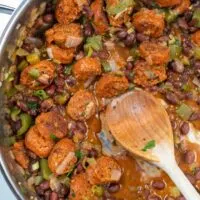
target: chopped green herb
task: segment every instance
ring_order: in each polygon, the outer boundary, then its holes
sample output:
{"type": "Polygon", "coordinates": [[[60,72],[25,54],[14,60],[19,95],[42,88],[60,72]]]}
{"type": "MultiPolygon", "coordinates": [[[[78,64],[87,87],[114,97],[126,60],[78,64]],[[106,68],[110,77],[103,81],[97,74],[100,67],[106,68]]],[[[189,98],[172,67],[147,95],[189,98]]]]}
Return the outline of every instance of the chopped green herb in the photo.
{"type": "Polygon", "coordinates": [[[73,174],[75,169],[75,167],[69,171],[66,175],[66,176],[70,178],[73,174]]]}
{"type": "Polygon", "coordinates": [[[188,120],[192,114],[193,112],[192,108],[186,104],[182,103],[177,109],[176,112],[178,115],[180,117],[184,120],[188,120]]]}
{"type": "Polygon", "coordinates": [[[31,77],[35,79],[37,79],[40,75],[40,73],[38,69],[34,68],[33,68],[28,72],[31,77]]]}
{"type": "Polygon", "coordinates": [[[77,159],[81,159],[83,156],[82,152],[79,150],[78,149],[75,153],[75,154],[77,158],[77,159]]]}
{"type": "Polygon", "coordinates": [[[55,141],[58,141],[59,139],[57,136],[52,133],[51,132],[50,137],[51,139],[55,141]]]}
{"type": "Polygon", "coordinates": [[[86,44],[84,45],[84,49],[87,53],[88,52],[92,50],[98,51],[102,49],[103,46],[102,41],[102,36],[98,35],[97,36],[89,37],[86,39],[86,44]]]}
{"type": "Polygon", "coordinates": [[[39,106],[37,102],[28,102],[27,105],[28,108],[32,110],[36,110],[39,106]]]}
{"type": "Polygon", "coordinates": [[[42,100],[44,100],[48,98],[49,98],[49,97],[44,90],[36,90],[38,91],[34,91],[33,94],[33,95],[38,97],[42,100]]]}
{"type": "Polygon", "coordinates": [[[120,14],[120,13],[129,8],[134,6],[135,4],[134,0],[120,0],[118,4],[113,5],[113,4],[111,5],[107,5],[106,9],[109,15],[112,15],[110,16],[115,15],[120,14]]]}
{"type": "Polygon", "coordinates": [[[146,152],[146,151],[155,147],[156,145],[156,144],[155,140],[152,140],[150,141],[146,144],[142,150],[142,151],[146,152]]]}
{"type": "Polygon", "coordinates": [[[109,63],[105,61],[103,61],[102,64],[104,71],[105,72],[110,72],[111,71],[111,67],[109,63]]]}
{"type": "Polygon", "coordinates": [[[64,70],[64,74],[68,76],[71,75],[72,70],[72,66],[74,65],[67,65],[64,70]]]}
{"type": "Polygon", "coordinates": [[[175,59],[180,57],[182,50],[181,41],[178,39],[173,37],[169,42],[170,46],[169,44],[170,52],[170,56],[171,60],[175,59]]]}

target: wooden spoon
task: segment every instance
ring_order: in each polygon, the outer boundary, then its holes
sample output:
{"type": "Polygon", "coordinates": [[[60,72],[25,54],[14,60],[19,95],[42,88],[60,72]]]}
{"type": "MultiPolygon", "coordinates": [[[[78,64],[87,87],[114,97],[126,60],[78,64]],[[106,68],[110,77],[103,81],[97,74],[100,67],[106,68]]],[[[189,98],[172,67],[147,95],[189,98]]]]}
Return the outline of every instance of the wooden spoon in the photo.
{"type": "Polygon", "coordinates": [[[164,170],[174,182],[180,190],[187,200],[200,200],[200,196],[181,170],[178,166],[175,160],[174,151],[173,133],[168,115],[166,111],[159,101],[154,97],[150,94],[141,90],[130,92],[115,99],[107,106],[106,115],[106,119],[110,130],[112,134],[119,143],[125,148],[136,156],[140,157],[154,164],[164,170]]]}

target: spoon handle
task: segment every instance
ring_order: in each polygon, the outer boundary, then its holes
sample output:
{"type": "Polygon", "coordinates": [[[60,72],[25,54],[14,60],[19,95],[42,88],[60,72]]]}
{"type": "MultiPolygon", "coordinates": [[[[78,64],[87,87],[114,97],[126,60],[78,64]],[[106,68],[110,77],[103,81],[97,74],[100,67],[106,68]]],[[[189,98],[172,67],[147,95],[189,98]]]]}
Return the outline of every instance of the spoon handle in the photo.
{"type": "Polygon", "coordinates": [[[165,168],[165,170],[176,185],[187,200],[200,200],[200,196],[199,194],[187,178],[181,170],[176,163],[173,164],[165,168]]]}

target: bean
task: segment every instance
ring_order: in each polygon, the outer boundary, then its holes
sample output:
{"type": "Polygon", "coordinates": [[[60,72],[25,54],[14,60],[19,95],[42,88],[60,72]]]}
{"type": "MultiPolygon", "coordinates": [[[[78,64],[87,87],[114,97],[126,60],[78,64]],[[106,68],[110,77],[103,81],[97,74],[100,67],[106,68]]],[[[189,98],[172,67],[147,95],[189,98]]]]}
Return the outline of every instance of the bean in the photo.
{"type": "Polygon", "coordinates": [[[84,133],[84,135],[87,131],[87,128],[84,122],[79,121],[77,122],[76,123],[76,129],[82,133],[84,133]]]}
{"type": "Polygon", "coordinates": [[[50,196],[50,200],[58,200],[59,198],[58,199],[58,194],[56,192],[52,192],[50,196]]]}
{"type": "Polygon", "coordinates": [[[84,27],[84,35],[87,37],[92,36],[92,35],[94,31],[92,25],[90,23],[86,23],[84,27]]]}
{"type": "Polygon", "coordinates": [[[69,76],[65,81],[67,85],[70,85],[68,86],[72,87],[76,84],[76,80],[73,76],[69,76]]]}
{"type": "Polygon", "coordinates": [[[135,35],[136,34],[132,33],[128,35],[124,41],[124,44],[129,47],[133,46],[135,42],[135,35]]]}
{"type": "Polygon", "coordinates": [[[25,99],[29,102],[39,102],[41,100],[37,97],[33,96],[30,96],[25,99]]]}
{"type": "Polygon", "coordinates": [[[40,196],[43,196],[44,194],[44,190],[38,186],[35,188],[36,193],[40,196]]]}
{"type": "Polygon", "coordinates": [[[193,15],[193,12],[189,10],[190,11],[186,11],[184,15],[186,21],[188,22],[192,19],[193,15]]]}
{"type": "Polygon", "coordinates": [[[22,45],[22,49],[23,49],[29,52],[30,53],[33,51],[34,47],[34,45],[30,43],[26,43],[26,42],[22,45]]]}
{"type": "Polygon", "coordinates": [[[189,131],[190,127],[189,129],[189,123],[185,122],[184,121],[180,128],[180,130],[182,135],[187,135],[189,131]]]}
{"type": "Polygon", "coordinates": [[[174,105],[177,105],[179,103],[179,99],[178,98],[175,94],[171,92],[167,92],[165,97],[168,102],[174,105]]]}
{"type": "Polygon", "coordinates": [[[51,192],[52,191],[48,190],[46,191],[45,191],[44,195],[44,199],[47,200],[51,199],[50,198],[51,192]]]}
{"type": "Polygon", "coordinates": [[[89,6],[85,5],[83,5],[82,11],[85,16],[86,14],[86,18],[87,16],[90,20],[94,14],[90,8],[89,6]]]}
{"type": "Polygon", "coordinates": [[[40,108],[41,112],[46,112],[50,110],[54,105],[53,100],[50,98],[45,100],[41,103],[40,108]]]}
{"type": "Polygon", "coordinates": [[[148,200],[161,200],[161,198],[159,196],[155,195],[149,195],[147,199],[148,200]]]}
{"type": "Polygon", "coordinates": [[[195,173],[195,178],[196,180],[200,180],[200,169],[197,169],[195,173]]]}
{"type": "Polygon", "coordinates": [[[176,200],[186,200],[185,197],[181,196],[179,197],[177,197],[176,200]]]}
{"type": "Polygon", "coordinates": [[[59,197],[65,197],[69,194],[69,190],[70,191],[68,187],[63,184],[61,184],[61,187],[59,193],[59,197]]]}
{"type": "Polygon", "coordinates": [[[136,35],[136,39],[140,42],[146,41],[149,40],[149,36],[147,36],[141,33],[137,33],[136,35]]]}
{"type": "Polygon", "coordinates": [[[186,174],[186,176],[191,183],[192,184],[194,185],[196,181],[194,176],[190,175],[191,174],[186,174]]]}
{"type": "Polygon", "coordinates": [[[27,112],[29,110],[27,104],[26,103],[22,101],[19,101],[18,100],[17,105],[22,111],[27,112]]]}
{"type": "Polygon", "coordinates": [[[126,38],[128,34],[127,31],[123,30],[121,31],[120,31],[117,33],[117,37],[120,39],[125,39],[126,38]]]}
{"type": "Polygon", "coordinates": [[[185,19],[183,18],[179,18],[178,20],[178,24],[180,28],[184,30],[188,30],[188,25],[185,19]]]}
{"type": "Polygon", "coordinates": [[[55,92],[56,88],[56,86],[52,84],[52,85],[45,89],[47,90],[45,90],[46,92],[49,96],[53,96],[55,92]]]}
{"type": "Polygon", "coordinates": [[[41,28],[39,27],[43,26],[44,22],[42,17],[41,17],[37,19],[35,23],[35,28],[41,28]]]}
{"type": "Polygon", "coordinates": [[[46,190],[49,189],[50,186],[49,181],[43,181],[39,186],[42,190],[46,190]]]}
{"type": "Polygon", "coordinates": [[[37,155],[31,151],[29,150],[26,151],[28,156],[32,159],[36,160],[37,159],[37,155]]]}
{"type": "Polygon", "coordinates": [[[47,14],[43,16],[43,18],[44,22],[48,23],[52,23],[54,20],[54,16],[51,14],[47,14]]]}
{"type": "Polygon", "coordinates": [[[103,50],[98,52],[98,57],[101,59],[105,60],[109,58],[109,54],[107,50],[103,50]]]}
{"type": "Polygon", "coordinates": [[[154,180],[152,183],[152,187],[155,189],[159,190],[163,190],[165,187],[165,183],[161,180],[154,180]]]}
{"type": "Polygon", "coordinates": [[[120,185],[117,183],[111,183],[108,187],[108,192],[113,193],[115,193],[119,191],[120,189],[120,185]]]}
{"type": "Polygon", "coordinates": [[[191,121],[193,121],[200,120],[200,113],[198,112],[194,112],[196,113],[193,113],[189,119],[191,121]]]}
{"type": "Polygon", "coordinates": [[[27,112],[27,113],[32,116],[36,116],[37,114],[37,110],[36,109],[32,109],[27,112]]]}
{"type": "Polygon", "coordinates": [[[191,164],[194,163],[195,159],[195,155],[194,151],[188,150],[184,155],[184,159],[187,164],[191,164]]]}
{"type": "Polygon", "coordinates": [[[127,62],[127,67],[126,65],[127,70],[132,70],[133,68],[133,63],[131,62],[127,62]]]}
{"type": "Polygon", "coordinates": [[[97,158],[98,157],[98,153],[96,149],[92,148],[93,149],[90,149],[88,153],[88,157],[93,158],[97,158]]]}
{"type": "Polygon", "coordinates": [[[81,163],[79,163],[76,169],[76,173],[78,174],[84,171],[84,169],[81,163]]]}

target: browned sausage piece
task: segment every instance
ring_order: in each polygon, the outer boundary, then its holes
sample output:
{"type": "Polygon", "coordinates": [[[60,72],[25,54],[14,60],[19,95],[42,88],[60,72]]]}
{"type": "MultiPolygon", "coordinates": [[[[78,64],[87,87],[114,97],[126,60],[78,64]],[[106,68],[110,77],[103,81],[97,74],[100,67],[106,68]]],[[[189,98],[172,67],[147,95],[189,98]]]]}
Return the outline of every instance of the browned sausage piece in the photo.
{"type": "Polygon", "coordinates": [[[39,131],[39,130],[36,125],[32,127],[31,127],[27,133],[25,137],[25,144],[26,148],[31,150],[33,152],[38,156],[42,158],[44,158],[48,156],[50,152],[54,145],[54,141],[48,136],[50,135],[40,132],[39,131]]]}
{"type": "Polygon", "coordinates": [[[20,83],[32,89],[43,89],[49,86],[52,82],[55,76],[55,66],[52,62],[47,60],[44,60],[34,65],[31,65],[25,68],[22,72],[20,78],[20,83]],[[33,72],[34,73],[39,76],[33,76],[33,72]]]}
{"type": "Polygon", "coordinates": [[[99,80],[96,84],[96,88],[95,88],[97,96],[104,98],[110,98],[121,94],[127,90],[128,88],[128,81],[125,76],[120,76],[113,74],[104,74],[99,80]]]}
{"type": "Polygon", "coordinates": [[[163,66],[152,66],[147,63],[148,62],[142,61],[137,61],[134,68],[135,77],[134,78],[134,83],[135,83],[144,87],[147,87],[155,85],[163,81],[167,78],[166,71],[165,67],[163,66]]]}
{"type": "Polygon", "coordinates": [[[47,30],[45,34],[46,38],[48,44],[51,44],[53,42],[62,48],[68,48],[77,47],[82,41],[83,40],[81,27],[80,24],[76,23],[72,23],[67,25],[63,24],[58,24],[54,25],[52,29],[47,30]]]}
{"type": "Polygon", "coordinates": [[[90,183],[91,184],[105,184],[119,181],[122,175],[122,170],[119,164],[112,158],[104,156],[98,158],[95,164],[90,165],[87,169],[86,172],[88,180],[90,183]]]}
{"type": "Polygon", "coordinates": [[[122,26],[122,24],[127,22],[130,21],[130,14],[133,9],[134,5],[134,1],[130,1],[116,0],[106,0],[106,8],[108,15],[110,24],[113,26],[117,26],[118,27],[122,26]]]}
{"type": "Polygon", "coordinates": [[[48,165],[50,169],[53,173],[57,175],[61,175],[66,173],[72,170],[74,166],[77,161],[77,158],[75,154],[75,144],[70,139],[66,138],[62,139],[58,142],[56,144],[52,150],[48,158],[48,165]]]}
{"type": "Polygon", "coordinates": [[[170,53],[169,48],[158,43],[145,41],[146,42],[141,43],[139,47],[140,56],[144,58],[148,63],[148,64],[153,65],[151,64],[158,65],[163,65],[169,62],[170,57],[170,53]]]}
{"type": "Polygon", "coordinates": [[[56,10],[55,13],[57,21],[61,24],[68,24],[79,18],[81,14],[82,7],[85,3],[86,6],[88,4],[87,0],[59,0],[56,6],[56,10]]]}
{"type": "Polygon", "coordinates": [[[181,0],[181,3],[173,10],[179,14],[182,14],[188,10],[191,4],[190,0],[181,0]]]}
{"type": "Polygon", "coordinates": [[[161,7],[172,7],[177,5],[181,3],[181,0],[155,0],[156,3],[161,7]]]}
{"type": "Polygon", "coordinates": [[[69,200],[82,200],[86,199],[91,200],[97,200],[98,198],[93,195],[92,190],[92,186],[87,180],[86,174],[84,172],[73,177],[70,184],[70,191],[69,200]]]}
{"type": "Polygon", "coordinates": [[[94,14],[93,21],[93,25],[95,29],[95,32],[98,34],[104,34],[108,29],[109,28],[107,19],[103,9],[103,2],[104,4],[103,0],[95,0],[91,5],[91,10],[92,10],[94,14]]]}
{"type": "Polygon", "coordinates": [[[77,80],[82,81],[88,80],[89,78],[94,77],[101,74],[101,64],[99,60],[100,59],[88,57],[84,57],[76,62],[73,67],[73,72],[77,80]]]}
{"type": "Polygon", "coordinates": [[[89,119],[89,118],[95,114],[96,110],[96,102],[95,98],[92,93],[89,92],[85,90],[80,90],[73,95],[75,96],[72,96],[68,104],[67,108],[67,112],[70,117],[75,120],[80,120],[80,121],[89,119]]]}
{"type": "Polygon", "coordinates": [[[65,48],[63,49],[56,45],[50,45],[49,47],[48,45],[47,51],[48,55],[50,58],[55,60],[62,64],[70,64],[73,60],[75,53],[75,48],[65,48]]]}
{"type": "Polygon", "coordinates": [[[56,112],[50,111],[52,112],[42,113],[37,117],[35,122],[39,131],[42,133],[48,134],[49,135],[53,134],[54,135],[58,138],[62,138],[65,137],[68,131],[68,123],[66,119],[61,115],[57,112],[56,112]]]}
{"type": "Polygon", "coordinates": [[[133,16],[133,24],[137,31],[146,35],[148,35],[152,37],[159,37],[163,35],[164,28],[165,24],[164,21],[164,17],[163,15],[158,13],[154,10],[142,9],[133,16]]]}
{"type": "Polygon", "coordinates": [[[194,43],[199,46],[200,46],[200,30],[192,34],[191,38],[194,43]]]}
{"type": "Polygon", "coordinates": [[[27,169],[29,165],[29,159],[27,155],[26,156],[26,152],[24,146],[24,142],[22,141],[18,141],[20,142],[16,142],[13,146],[12,151],[15,157],[15,159],[19,164],[22,168],[27,169]]]}

